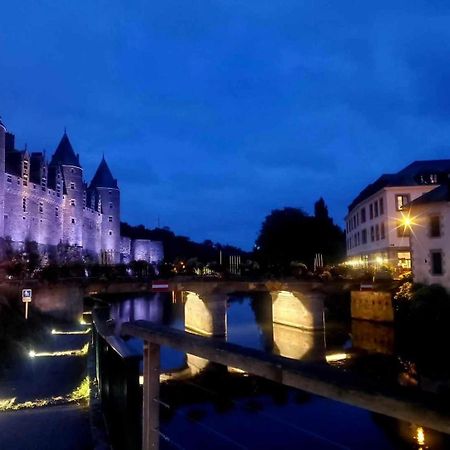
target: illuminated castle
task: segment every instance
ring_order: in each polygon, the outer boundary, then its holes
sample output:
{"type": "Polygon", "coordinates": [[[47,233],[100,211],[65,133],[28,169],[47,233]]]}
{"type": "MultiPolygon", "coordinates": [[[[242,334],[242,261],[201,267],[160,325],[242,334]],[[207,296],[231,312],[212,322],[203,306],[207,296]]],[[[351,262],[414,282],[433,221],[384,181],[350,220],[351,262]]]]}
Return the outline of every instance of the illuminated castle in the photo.
{"type": "Polygon", "coordinates": [[[23,250],[26,242],[36,242],[41,255],[61,260],[62,254],[65,259],[80,259],[113,264],[121,262],[128,262],[134,259],[144,259],[150,262],[159,262],[162,258],[162,248],[160,243],[149,241],[135,243],[120,236],[120,189],[103,157],[90,184],[85,183],[79,157],[75,152],[65,131],[50,161],[46,161],[44,152],[30,152],[26,149],[21,151],[15,149],[15,136],[6,131],[6,127],[0,122],[0,237],[6,245],[10,245],[16,250],[23,250]]]}

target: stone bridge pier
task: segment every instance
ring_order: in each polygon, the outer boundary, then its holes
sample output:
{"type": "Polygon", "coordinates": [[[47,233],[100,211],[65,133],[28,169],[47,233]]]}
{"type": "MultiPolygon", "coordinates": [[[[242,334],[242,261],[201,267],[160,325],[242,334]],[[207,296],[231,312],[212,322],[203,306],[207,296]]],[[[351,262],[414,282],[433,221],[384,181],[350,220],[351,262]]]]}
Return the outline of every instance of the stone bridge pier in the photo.
{"type": "Polygon", "coordinates": [[[283,356],[294,359],[300,359],[323,360],[325,356],[324,311],[324,305],[322,295],[312,292],[288,291],[271,291],[272,303],[273,331],[274,351],[283,356]]]}

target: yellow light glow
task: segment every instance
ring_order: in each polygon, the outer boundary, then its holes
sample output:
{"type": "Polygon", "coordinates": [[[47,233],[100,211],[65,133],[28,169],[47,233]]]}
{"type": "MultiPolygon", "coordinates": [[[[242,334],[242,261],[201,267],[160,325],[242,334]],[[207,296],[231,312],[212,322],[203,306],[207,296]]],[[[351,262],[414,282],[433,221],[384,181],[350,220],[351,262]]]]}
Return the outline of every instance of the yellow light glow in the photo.
{"type": "Polygon", "coordinates": [[[30,358],[43,357],[51,357],[74,356],[84,356],[87,354],[89,345],[87,342],[81,349],[70,350],[50,352],[35,352],[34,350],[30,350],[28,354],[30,358]]]}
{"type": "Polygon", "coordinates": [[[84,335],[88,334],[91,330],[91,328],[88,328],[84,330],[67,331],[63,331],[54,329],[52,329],[51,334],[54,335],[84,335]]]}
{"type": "Polygon", "coordinates": [[[72,403],[84,403],[89,402],[90,396],[90,380],[87,376],[74,391],[65,396],[57,396],[45,399],[37,399],[20,403],[16,403],[16,398],[4,399],[0,399],[0,411],[15,411],[25,409],[31,409],[40,407],[53,406],[72,403]]]}
{"type": "Polygon", "coordinates": [[[328,363],[333,362],[341,361],[346,359],[350,357],[349,356],[347,353],[336,353],[334,354],[330,354],[326,355],[326,360],[328,363]]]}
{"type": "Polygon", "coordinates": [[[411,216],[409,212],[405,214],[404,212],[401,212],[401,217],[396,219],[398,223],[396,229],[403,228],[404,233],[407,230],[412,230],[413,227],[419,225],[416,221],[417,217],[415,216],[411,216]]]}
{"type": "Polygon", "coordinates": [[[85,321],[82,315],[79,320],[79,324],[82,325],[91,325],[85,321]]]}
{"type": "Polygon", "coordinates": [[[425,445],[425,433],[423,428],[419,426],[416,431],[416,437],[415,435],[418,444],[421,445],[425,445]]]}

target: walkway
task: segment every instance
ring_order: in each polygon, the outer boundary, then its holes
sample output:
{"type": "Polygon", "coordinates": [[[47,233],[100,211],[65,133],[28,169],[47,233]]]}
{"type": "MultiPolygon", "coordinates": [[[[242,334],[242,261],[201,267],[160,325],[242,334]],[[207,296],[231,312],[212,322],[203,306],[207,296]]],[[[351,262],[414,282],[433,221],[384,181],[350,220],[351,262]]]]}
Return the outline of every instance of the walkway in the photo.
{"type": "MultiPolygon", "coordinates": [[[[93,448],[89,420],[89,409],[87,405],[81,406],[76,403],[64,404],[60,397],[66,398],[81,393],[79,389],[86,376],[87,355],[65,356],[50,356],[54,352],[80,350],[89,340],[89,335],[76,335],[54,334],[49,329],[48,338],[36,348],[23,348],[23,353],[17,356],[16,362],[0,381],[0,410],[8,404],[21,405],[20,410],[0,412],[0,448],[7,450],[87,450],[93,448]],[[36,400],[52,401],[58,406],[50,406],[30,408],[31,405],[25,402],[36,402],[36,400]],[[36,357],[30,357],[30,351],[35,351],[36,357]],[[48,355],[40,356],[43,351],[48,355]]],[[[87,328],[80,325],[66,328],[71,330],[87,328]]]]}

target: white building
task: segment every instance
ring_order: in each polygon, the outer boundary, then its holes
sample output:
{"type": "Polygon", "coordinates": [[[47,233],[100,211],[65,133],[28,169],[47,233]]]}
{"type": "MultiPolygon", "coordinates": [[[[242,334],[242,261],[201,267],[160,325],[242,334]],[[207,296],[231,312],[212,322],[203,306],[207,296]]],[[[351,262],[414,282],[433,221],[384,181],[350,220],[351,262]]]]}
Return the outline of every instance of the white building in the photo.
{"type": "Polygon", "coordinates": [[[450,288],[450,194],[449,185],[445,183],[409,204],[411,220],[411,249],[413,265],[412,269],[414,281],[425,284],[440,284],[447,288],[450,288]]]}
{"type": "Polygon", "coordinates": [[[445,182],[450,172],[450,160],[415,161],[396,174],[384,174],[373,183],[367,186],[350,204],[346,218],[346,234],[347,256],[350,263],[368,265],[379,265],[388,263],[396,267],[407,269],[411,267],[411,259],[409,235],[411,230],[405,224],[408,218],[408,213],[404,206],[445,182]]]}

